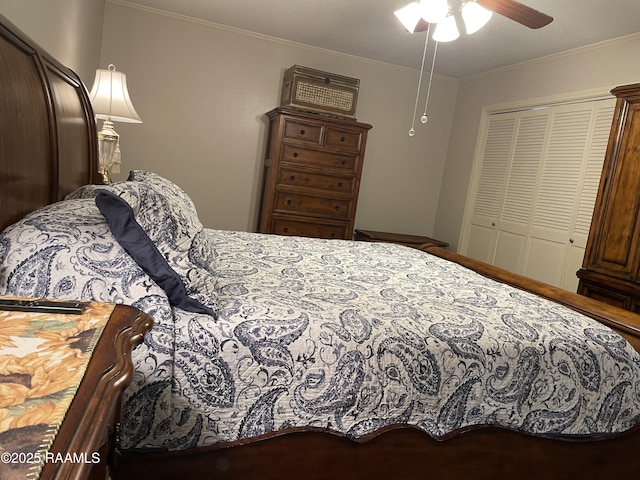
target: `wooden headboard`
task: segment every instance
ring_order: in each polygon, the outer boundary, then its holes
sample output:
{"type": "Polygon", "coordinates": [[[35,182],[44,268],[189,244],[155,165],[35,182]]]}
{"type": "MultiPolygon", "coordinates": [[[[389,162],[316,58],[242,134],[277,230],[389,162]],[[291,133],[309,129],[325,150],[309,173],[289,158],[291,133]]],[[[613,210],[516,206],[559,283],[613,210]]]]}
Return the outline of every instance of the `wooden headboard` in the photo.
{"type": "Polygon", "coordinates": [[[97,139],[96,124],[86,89],[78,75],[58,62],[0,14],[0,231],[35,209],[62,199],[67,194],[83,184],[99,183],[97,139]]]}

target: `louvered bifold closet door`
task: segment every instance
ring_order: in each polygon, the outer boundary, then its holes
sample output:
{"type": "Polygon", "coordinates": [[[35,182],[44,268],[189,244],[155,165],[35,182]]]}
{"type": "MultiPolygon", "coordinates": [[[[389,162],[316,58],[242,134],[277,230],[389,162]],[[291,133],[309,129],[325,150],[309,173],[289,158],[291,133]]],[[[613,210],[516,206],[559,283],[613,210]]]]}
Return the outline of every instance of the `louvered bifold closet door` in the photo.
{"type": "Polygon", "coordinates": [[[581,264],[598,187],[615,101],[608,99],[547,107],[540,109],[493,114],[489,117],[480,171],[472,192],[471,213],[461,244],[461,252],[469,256],[548,283],[575,291],[577,284],[575,273],[581,264]],[[485,163],[488,159],[489,170],[485,173],[485,163]],[[511,129],[503,128],[511,124],[511,129]]]}
{"type": "Polygon", "coordinates": [[[554,109],[547,149],[541,168],[541,176],[523,273],[527,276],[573,291],[577,291],[578,281],[576,273],[581,266],[584,253],[607,145],[615,103],[614,99],[604,101],[560,107],[554,109]]]}
{"type": "Polygon", "coordinates": [[[504,201],[504,190],[513,147],[517,122],[516,118],[504,116],[494,116],[489,119],[480,169],[474,191],[474,200],[467,230],[469,239],[466,251],[466,255],[488,263],[493,263],[496,241],[496,228],[504,201]]]}
{"type": "Polygon", "coordinates": [[[538,175],[544,152],[545,140],[549,126],[549,112],[530,111],[518,113],[518,127],[515,133],[515,139],[501,212],[496,231],[496,246],[493,264],[514,272],[521,272],[531,226],[532,213],[536,198],[538,186],[538,175]]]}
{"type": "Polygon", "coordinates": [[[569,253],[566,259],[567,264],[562,284],[567,290],[577,291],[578,279],[575,274],[581,267],[583,262],[600,181],[603,171],[603,161],[606,154],[615,107],[615,99],[599,102],[596,106],[592,136],[578,204],[576,219],[570,241],[569,253]]]}

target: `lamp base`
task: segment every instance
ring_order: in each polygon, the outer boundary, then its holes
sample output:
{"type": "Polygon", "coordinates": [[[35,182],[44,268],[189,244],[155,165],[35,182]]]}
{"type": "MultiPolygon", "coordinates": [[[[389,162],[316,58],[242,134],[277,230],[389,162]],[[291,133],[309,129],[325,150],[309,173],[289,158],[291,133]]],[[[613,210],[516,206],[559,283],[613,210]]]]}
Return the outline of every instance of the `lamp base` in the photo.
{"type": "Polygon", "coordinates": [[[116,152],[119,139],[119,135],[115,131],[114,126],[110,119],[104,121],[102,128],[98,133],[99,157],[99,170],[103,178],[103,182],[107,184],[112,182],[110,176],[110,171],[114,161],[114,156],[116,152]]]}
{"type": "Polygon", "coordinates": [[[111,180],[109,168],[105,166],[100,166],[99,171],[102,177],[103,184],[111,184],[112,182],[112,178],[111,180]]]}

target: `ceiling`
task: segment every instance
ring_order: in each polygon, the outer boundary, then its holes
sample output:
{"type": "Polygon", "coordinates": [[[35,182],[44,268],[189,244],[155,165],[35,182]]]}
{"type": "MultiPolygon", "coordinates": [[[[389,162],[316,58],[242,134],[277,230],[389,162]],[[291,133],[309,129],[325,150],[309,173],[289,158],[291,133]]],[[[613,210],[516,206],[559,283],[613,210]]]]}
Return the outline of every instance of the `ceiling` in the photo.
{"type": "MultiPolygon", "coordinates": [[[[426,33],[408,34],[392,13],[410,0],[120,0],[120,3],[130,3],[171,12],[303,44],[415,69],[420,68],[426,33]]],[[[543,56],[640,32],[640,0],[520,0],[523,4],[554,17],[553,23],[536,31],[495,14],[484,28],[470,37],[463,33],[455,42],[439,44],[434,73],[459,79],[543,56]]],[[[430,59],[424,69],[430,68],[430,59]]]]}

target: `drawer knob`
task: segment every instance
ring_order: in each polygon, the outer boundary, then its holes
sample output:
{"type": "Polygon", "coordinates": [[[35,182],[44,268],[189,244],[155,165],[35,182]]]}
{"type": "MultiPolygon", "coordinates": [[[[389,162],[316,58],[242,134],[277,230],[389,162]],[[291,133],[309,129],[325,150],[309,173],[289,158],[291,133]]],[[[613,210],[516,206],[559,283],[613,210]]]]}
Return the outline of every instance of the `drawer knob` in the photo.
{"type": "Polygon", "coordinates": [[[305,133],[306,133],[304,129],[301,129],[300,131],[300,135],[305,135],[305,133]]]}
{"type": "Polygon", "coordinates": [[[286,233],[289,231],[288,227],[286,227],[282,230],[286,233]]]}
{"type": "Polygon", "coordinates": [[[335,206],[335,210],[338,211],[340,210],[340,206],[335,206]]]}
{"type": "Polygon", "coordinates": [[[294,152],[293,155],[294,158],[297,158],[299,156],[298,152],[294,152]]]}
{"type": "Polygon", "coordinates": [[[293,201],[292,203],[292,200],[287,200],[287,205],[292,205],[293,201]]]}
{"type": "Polygon", "coordinates": [[[343,186],[343,182],[339,182],[338,185],[339,188],[342,188],[343,186]]]}
{"type": "Polygon", "coordinates": [[[342,136],[340,139],[341,143],[342,142],[346,141],[346,137],[342,136]]]}
{"type": "Polygon", "coordinates": [[[336,238],[337,236],[335,232],[332,232],[331,235],[332,238],[336,238]]]}
{"type": "Polygon", "coordinates": [[[295,178],[297,178],[293,175],[291,175],[290,178],[291,181],[295,181],[295,178]]]}
{"type": "Polygon", "coordinates": [[[341,165],[346,165],[347,161],[346,163],[346,160],[342,160],[341,163],[341,165]]]}

